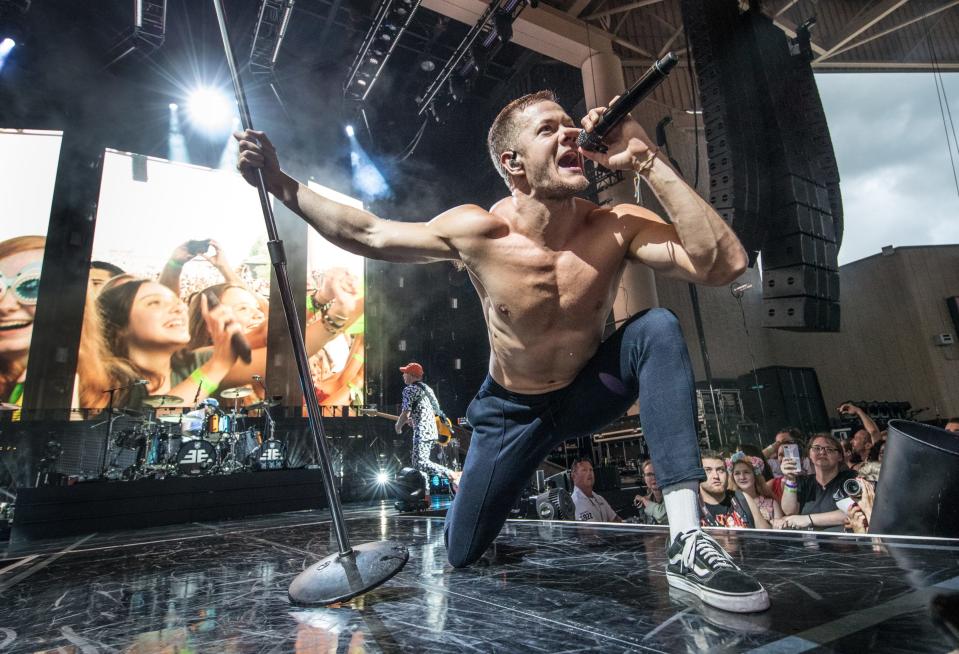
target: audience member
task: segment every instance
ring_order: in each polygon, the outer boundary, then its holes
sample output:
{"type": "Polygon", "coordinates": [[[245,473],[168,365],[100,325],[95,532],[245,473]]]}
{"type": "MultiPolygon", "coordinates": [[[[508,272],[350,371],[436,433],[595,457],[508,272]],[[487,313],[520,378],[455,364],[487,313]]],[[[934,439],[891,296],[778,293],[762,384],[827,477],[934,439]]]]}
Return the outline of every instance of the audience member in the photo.
{"type": "Polygon", "coordinates": [[[779,455],[782,445],[789,443],[798,443],[804,440],[802,432],[798,429],[794,427],[783,427],[776,433],[773,443],[763,449],[762,453],[775,477],[781,476],[779,465],[779,455]]]}
{"type": "Polygon", "coordinates": [[[845,402],[838,409],[838,413],[855,416],[861,424],[861,428],[855,430],[851,438],[851,444],[856,456],[853,457],[855,465],[865,462],[873,442],[879,439],[879,430],[877,425],[865,411],[853,404],[845,402]]]}
{"type": "Polygon", "coordinates": [[[769,528],[769,524],[762,516],[753,499],[739,491],[729,491],[728,486],[728,475],[724,457],[721,453],[709,450],[703,450],[701,456],[706,479],[700,483],[700,505],[701,525],[743,528],[769,528]]]}
{"type": "Polygon", "coordinates": [[[585,459],[575,461],[571,469],[571,478],[574,485],[572,496],[576,511],[575,515],[577,521],[601,522],[623,522],[603,497],[593,491],[595,479],[592,463],[585,459]]]}
{"type": "Polygon", "coordinates": [[[878,481],[881,466],[876,462],[867,462],[861,466],[858,479],[860,483],[861,495],[852,498],[854,502],[848,511],[846,520],[844,524],[846,530],[855,533],[868,533],[870,520],[875,499],[875,487],[878,481]]]}
{"type": "MultiPolygon", "coordinates": [[[[881,463],[886,441],[877,441],[870,450],[866,458],[866,463],[881,463]]],[[[861,470],[865,463],[858,468],[861,470]]]]}
{"type": "Polygon", "coordinates": [[[836,501],[842,498],[841,490],[843,482],[856,476],[855,472],[841,469],[842,459],[842,449],[839,441],[829,434],[821,433],[813,438],[809,448],[809,455],[815,470],[815,475],[799,476],[799,468],[793,459],[783,459],[782,466],[785,482],[781,503],[785,518],[774,523],[777,528],[796,529],[814,529],[838,531],[845,520],[845,514],[837,508],[836,501]]]}
{"type": "MultiPolygon", "coordinates": [[[[0,242],[0,323],[4,327],[0,332],[0,402],[22,406],[22,397],[32,336],[33,325],[39,293],[40,280],[45,244],[45,237],[29,235],[16,237],[0,242]]],[[[16,410],[11,418],[18,421],[20,414],[16,410]]]]}
{"type": "Polygon", "coordinates": [[[741,451],[736,451],[727,462],[727,469],[729,474],[728,487],[730,491],[739,490],[754,501],[758,508],[759,512],[766,521],[783,518],[782,508],[773,496],[762,473],[763,467],[763,460],[755,456],[750,456],[741,451]]]}
{"type": "Polygon", "coordinates": [[[855,464],[856,457],[856,453],[853,447],[852,440],[845,438],[839,442],[842,448],[843,464],[847,469],[852,469],[855,464]]]}
{"type": "Polygon", "coordinates": [[[959,433],[959,417],[953,417],[948,419],[944,427],[945,430],[956,433],[959,433]]]}
{"type": "MultiPolygon", "coordinates": [[[[782,473],[780,467],[782,456],[782,446],[788,444],[794,444],[799,445],[801,449],[804,447],[805,439],[803,433],[799,429],[790,427],[782,429],[777,433],[776,437],[778,441],[767,447],[762,450],[763,456],[766,460],[767,465],[772,473],[772,477],[777,478],[782,477],[782,473]],[[771,450],[776,453],[770,458],[766,454],[771,450]]],[[[810,461],[808,457],[804,457],[801,464],[802,474],[812,474],[813,469],[810,461]]]]}
{"type": "Polygon", "coordinates": [[[117,276],[126,273],[123,269],[109,262],[95,260],[91,262],[88,274],[88,291],[91,291],[95,297],[109,280],[117,276]]]}
{"type": "Polygon", "coordinates": [[[644,482],[647,489],[647,495],[635,495],[633,502],[638,511],[639,523],[652,525],[668,525],[668,520],[662,492],[658,485],[652,461],[647,459],[641,466],[644,482]]]}

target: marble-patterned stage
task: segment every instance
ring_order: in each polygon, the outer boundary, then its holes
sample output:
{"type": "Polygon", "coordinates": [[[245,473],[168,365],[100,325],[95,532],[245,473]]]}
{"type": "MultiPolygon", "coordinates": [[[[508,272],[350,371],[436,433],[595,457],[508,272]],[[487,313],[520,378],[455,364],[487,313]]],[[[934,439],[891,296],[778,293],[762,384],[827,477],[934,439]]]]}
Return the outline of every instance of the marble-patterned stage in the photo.
{"type": "Polygon", "coordinates": [[[325,510],[36,543],[4,554],[0,569],[0,652],[152,653],[167,652],[350,652],[645,652],[738,651],[945,652],[952,648],[928,616],[927,605],[935,594],[959,591],[959,542],[894,538],[881,542],[855,537],[715,530],[717,537],[770,591],[772,606],[766,613],[743,616],[707,608],[688,595],[668,590],[663,573],[665,530],[631,525],[585,527],[574,523],[511,521],[483,561],[467,570],[453,570],[445,560],[441,517],[401,515],[388,506],[348,507],[348,524],[355,543],[391,537],[409,545],[410,563],[393,580],[353,602],[336,608],[302,608],[290,605],[286,591],[294,575],[335,548],[325,510]]]}

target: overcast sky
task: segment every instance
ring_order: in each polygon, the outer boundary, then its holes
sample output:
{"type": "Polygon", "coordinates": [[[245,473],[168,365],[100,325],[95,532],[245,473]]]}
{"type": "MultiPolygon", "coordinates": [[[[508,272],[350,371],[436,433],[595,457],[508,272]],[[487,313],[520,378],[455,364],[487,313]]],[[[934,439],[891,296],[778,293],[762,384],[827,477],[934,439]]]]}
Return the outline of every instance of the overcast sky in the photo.
{"type": "MultiPolygon", "coordinates": [[[[885,244],[894,246],[959,243],[959,196],[956,189],[933,75],[924,73],[878,74],[818,74],[817,80],[839,166],[845,221],[845,235],[839,255],[841,265],[879,252],[885,244]]],[[[951,73],[943,76],[956,129],[959,134],[959,74],[951,73]]],[[[959,167],[959,156],[953,143],[953,155],[959,167]]]]}

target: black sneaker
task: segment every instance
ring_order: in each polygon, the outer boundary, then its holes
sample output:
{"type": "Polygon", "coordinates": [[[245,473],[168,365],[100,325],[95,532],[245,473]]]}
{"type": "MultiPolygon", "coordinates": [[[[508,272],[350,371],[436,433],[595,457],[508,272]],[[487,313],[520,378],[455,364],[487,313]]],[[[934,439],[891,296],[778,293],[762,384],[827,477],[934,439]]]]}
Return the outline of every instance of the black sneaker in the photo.
{"type": "Polygon", "coordinates": [[[729,556],[713,538],[701,530],[692,530],[677,535],[667,550],[667,579],[670,586],[695,594],[706,604],[728,611],[742,613],[763,611],[770,606],[766,590],[754,579],[740,570],[729,556]]]}

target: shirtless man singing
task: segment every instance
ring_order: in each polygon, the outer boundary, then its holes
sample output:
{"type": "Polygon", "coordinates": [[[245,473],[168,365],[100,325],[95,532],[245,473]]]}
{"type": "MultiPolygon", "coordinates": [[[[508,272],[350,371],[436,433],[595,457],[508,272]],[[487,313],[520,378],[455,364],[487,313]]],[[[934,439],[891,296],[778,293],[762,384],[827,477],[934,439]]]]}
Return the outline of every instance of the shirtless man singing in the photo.
{"type": "MultiPolygon", "coordinates": [[[[462,261],[482,301],[491,350],[489,373],[466,413],[474,430],[459,489],[445,522],[449,563],[459,568],[477,560],[499,533],[517,496],[546,455],[563,440],[595,432],[622,415],[638,396],[644,433],[664,496],[670,527],[666,576],[671,586],[697,594],[705,603],[730,611],[751,612],[769,607],[764,587],[739,569],[718,543],[699,529],[699,481],[704,479],[695,430],[696,405],[690,360],[677,319],[667,309],[651,309],[635,315],[603,342],[602,335],[626,261],[637,261],[664,275],[708,285],[724,285],[741,275],[748,259],[734,232],[657,153],[644,130],[629,118],[607,137],[608,154],[580,151],[575,143],[579,130],[549,92],[539,92],[514,100],[500,112],[489,131],[488,144],[492,160],[511,192],[490,210],[474,205],[460,205],[422,223],[393,222],[325,199],[281,171],[274,147],[262,132],[240,132],[239,170],[253,184],[256,168],[262,168],[269,191],[332,243],[361,256],[396,262],[462,261]],[[670,216],[671,224],[639,205],[600,207],[575,196],[589,186],[583,171],[583,156],[613,170],[633,170],[644,178],[670,216]]],[[[606,108],[596,108],[582,120],[583,128],[590,131],[606,108]]]]}

